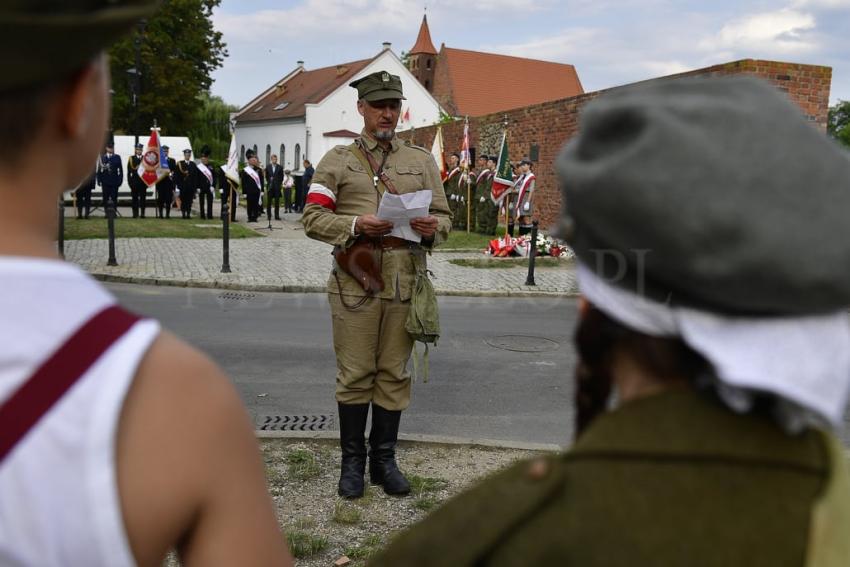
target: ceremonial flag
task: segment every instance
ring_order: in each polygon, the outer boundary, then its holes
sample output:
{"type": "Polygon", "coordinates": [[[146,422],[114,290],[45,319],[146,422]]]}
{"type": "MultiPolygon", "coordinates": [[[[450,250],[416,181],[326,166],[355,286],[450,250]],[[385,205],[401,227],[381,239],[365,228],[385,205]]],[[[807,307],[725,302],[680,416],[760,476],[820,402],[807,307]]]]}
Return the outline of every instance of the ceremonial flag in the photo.
{"type": "Polygon", "coordinates": [[[469,139],[468,118],[466,118],[464,125],[462,147],[460,158],[460,166],[462,170],[467,171],[471,165],[470,161],[470,148],[469,139]]]}
{"type": "Polygon", "coordinates": [[[144,154],[137,170],[139,177],[146,183],[147,187],[154,185],[169,175],[169,171],[168,162],[164,152],[161,147],[160,140],[158,134],[158,128],[155,127],[151,129],[151,134],[144,154]]]}
{"type": "Polygon", "coordinates": [[[409,122],[410,120],[410,110],[408,107],[405,112],[402,118],[403,122],[409,122]]]}
{"type": "Polygon", "coordinates": [[[448,174],[445,158],[441,126],[438,126],[431,152],[440,172],[441,181],[445,182],[448,174]]]}
{"type": "Polygon", "coordinates": [[[491,187],[491,198],[495,204],[499,204],[513,185],[512,173],[510,165],[507,138],[507,132],[504,132],[497,164],[497,169],[491,187]]]}
{"type": "Polygon", "coordinates": [[[227,177],[236,184],[238,185],[240,182],[238,167],[239,157],[237,150],[236,142],[234,133],[231,138],[231,142],[228,155],[227,163],[221,167],[227,177]]]}

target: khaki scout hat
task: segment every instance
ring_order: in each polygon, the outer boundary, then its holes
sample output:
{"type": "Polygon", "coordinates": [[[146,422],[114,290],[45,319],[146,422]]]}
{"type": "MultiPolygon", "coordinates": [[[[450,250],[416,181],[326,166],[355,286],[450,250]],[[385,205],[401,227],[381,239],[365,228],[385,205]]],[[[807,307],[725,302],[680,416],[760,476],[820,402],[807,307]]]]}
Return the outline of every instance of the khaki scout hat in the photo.
{"type": "Polygon", "coordinates": [[[404,99],[401,80],[399,76],[390,74],[386,71],[378,71],[349,83],[349,87],[355,87],[358,91],[358,98],[368,101],[373,101],[389,99],[404,99]]]}
{"type": "Polygon", "coordinates": [[[796,315],[826,313],[850,305],[850,189],[850,156],[802,116],[801,110],[774,87],[756,78],[740,77],[665,80],[612,91],[588,104],[582,112],[579,135],[567,144],[555,163],[564,195],[563,233],[584,265],[614,285],[670,306],[684,306],[733,315],[796,315]]]}
{"type": "Polygon", "coordinates": [[[141,18],[151,13],[157,4],[157,0],[5,0],[0,5],[0,92],[36,85],[63,78],[84,65],[124,34],[141,18]]]}

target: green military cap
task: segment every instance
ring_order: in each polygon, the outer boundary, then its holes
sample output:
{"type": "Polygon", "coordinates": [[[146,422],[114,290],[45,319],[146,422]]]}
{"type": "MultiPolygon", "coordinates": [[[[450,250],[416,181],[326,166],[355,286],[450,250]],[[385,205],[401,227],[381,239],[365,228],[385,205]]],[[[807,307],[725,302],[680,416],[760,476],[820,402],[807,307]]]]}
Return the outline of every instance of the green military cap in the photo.
{"type": "Polygon", "coordinates": [[[141,18],[151,13],[157,3],[155,0],[9,0],[0,3],[0,54],[0,92],[41,84],[60,79],[81,67],[125,33],[141,18]]]}
{"type": "Polygon", "coordinates": [[[358,91],[358,98],[373,101],[388,99],[404,99],[401,80],[399,76],[393,75],[386,71],[378,71],[349,83],[349,86],[356,88],[358,91]]]}
{"type": "Polygon", "coordinates": [[[850,305],[850,187],[850,155],[803,117],[800,110],[774,87],[753,77],[667,79],[613,91],[588,104],[581,115],[579,135],[567,144],[555,164],[562,185],[565,235],[581,261],[607,281],[659,301],[732,314],[783,315],[825,313],[850,305]]]}

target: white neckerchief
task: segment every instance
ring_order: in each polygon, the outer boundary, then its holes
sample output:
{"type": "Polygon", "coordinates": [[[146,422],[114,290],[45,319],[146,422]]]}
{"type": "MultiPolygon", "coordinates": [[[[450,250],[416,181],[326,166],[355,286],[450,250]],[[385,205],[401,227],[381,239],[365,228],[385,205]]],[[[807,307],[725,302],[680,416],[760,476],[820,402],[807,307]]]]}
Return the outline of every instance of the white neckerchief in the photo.
{"type": "Polygon", "coordinates": [[[709,361],[723,387],[716,389],[722,400],[733,410],[741,412],[750,410],[757,392],[770,392],[786,402],[783,426],[790,430],[799,430],[807,420],[794,407],[804,409],[834,426],[841,424],[850,389],[850,318],[845,310],[824,314],[797,316],[755,317],[731,316],[685,307],[662,304],[617,286],[596,275],[590,268],[580,263],[577,272],[581,293],[598,308],[624,325],[647,335],[679,338],[709,361]]]}

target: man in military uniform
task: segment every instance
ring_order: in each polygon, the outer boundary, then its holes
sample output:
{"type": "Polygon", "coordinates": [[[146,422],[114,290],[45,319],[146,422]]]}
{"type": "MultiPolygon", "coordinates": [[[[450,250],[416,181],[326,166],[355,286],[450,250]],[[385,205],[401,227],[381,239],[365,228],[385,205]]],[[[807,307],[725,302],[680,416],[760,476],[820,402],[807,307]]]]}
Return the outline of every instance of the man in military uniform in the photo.
{"type": "Polygon", "coordinates": [[[168,175],[159,181],[156,185],[157,218],[170,218],[171,207],[174,196],[174,191],[175,187],[173,177],[177,168],[176,162],[173,158],[168,157],[169,151],[169,146],[163,144],[162,149],[165,154],[169,171],[168,175]]]}
{"type": "Polygon", "coordinates": [[[491,198],[491,190],[492,184],[494,161],[493,157],[486,155],[482,155],[480,160],[484,163],[476,179],[476,191],[475,195],[476,209],[476,231],[481,234],[488,235],[495,235],[496,227],[495,223],[491,223],[491,216],[494,220],[498,213],[498,208],[493,202],[491,198]]]}
{"type": "Polygon", "coordinates": [[[178,171],[176,176],[181,202],[181,210],[182,218],[187,219],[191,219],[192,207],[197,189],[198,177],[198,171],[197,166],[191,158],[192,153],[191,149],[184,149],[183,153],[184,159],[178,163],[178,171]]]}
{"type": "Polygon", "coordinates": [[[76,219],[89,219],[91,207],[91,198],[92,192],[96,185],[97,168],[95,168],[89,177],[80,184],[75,191],[75,201],[77,212],[76,219]]]}
{"type": "Polygon", "coordinates": [[[519,226],[519,235],[529,234],[533,227],[532,223],[533,205],[533,201],[536,178],[532,170],[532,162],[525,158],[520,163],[520,175],[515,184],[516,199],[514,205],[514,217],[519,226]]]}
{"type": "Polygon", "coordinates": [[[218,177],[221,173],[209,163],[209,156],[211,152],[210,147],[206,145],[201,148],[201,161],[197,166],[198,173],[197,178],[197,184],[199,201],[200,215],[202,219],[212,219],[212,208],[214,196],[214,190],[219,184],[218,177]]]}
{"type": "Polygon", "coordinates": [[[264,181],[258,158],[253,150],[246,150],[246,157],[247,163],[240,173],[242,192],[246,197],[247,203],[248,222],[251,223],[257,222],[262,210],[261,203],[262,193],[264,189],[264,181]]]}
{"type": "Polygon", "coordinates": [[[459,166],[459,154],[454,152],[448,156],[448,172],[445,180],[443,183],[444,191],[453,219],[453,226],[457,227],[457,210],[459,202],[459,185],[462,172],[459,166]]]}
{"type": "Polygon", "coordinates": [[[805,120],[800,109],[773,86],[753,77],[667,79],[611,91],[584,106],[581,131],[563,150],[556,165],[565,206],[562,228],[578,258],[577,275],[583,298],[579,305],[576,444],[566,453],[517,464],[440,508],[372,561],[372,567],[580,565],[584,567],[669,566],[708,567],[850,565],[850,480],[844,448],[829,429],[843,426],[850,387],[850,270],[850,227],[848,223],[850,164],[845,152],[805,120]],[[617,391],[617,408],[609,409],[610,392],[617,391]]]}
{"type": "Polygon", "coordinates": [[[271,157],[271,163],[266,166],[265,176],[267,181],[268,188],[267,197],[267,215],[270,219],[271,215],[272,204],[274,201],[274,218],[281,221],[279,212],[280,208],[281,188],[284,175],[283,167],[278,164],[278,157],[274,153],[271,157]]]}
{"type": "Polygon", "coordinates": [[[112,206],[117,206],[118,198],[118,189],[123,181],[122,161],[120,157],[114,153],[114,143],[110,140],[106,145],[106,151],[101,157],[97,177],[97,184],[102,187],[103,197],[103,206],[105,211],[107,202],[111,202],[112,206]]]}
{"type": "Polygon", "coordinates": [[[138,173],[138,169],[142,161],[143,144],[139,143],[135,145],[135,154],[128,159],[127,168],[127,180],[131,193],[131,205],[133,218],[145,218],[146,200],[147,185],[141,178],[138,173]]]}
{"type": "Polygon", "coordinates": [[[354,145],[336,147],[326,153],[317,167],[307,199],[302,221],[308,236],[345,249],[357,242],[369,241],[381,251],[372,257],[379,259],[382,291],[370,294],[335,262],[328,284],[337,367],[336,399],[338,404],[342,462],[338,493],[347,499],[363,496],[366,459],[365,429],[370,403],[372,408],[372,425],[369,437],[369,466],[371,483],[381,485],[387,494],[408,494],[411,487],[396,465],[395,452],[401,413],[410,402],[411,381],[406,369],[413,343],[405,328],[415,276],[415,264],[425,263],[425,252],[445,240],[450,229],[451,218],[436,165],[429,150],[399,141],[395,134],[403,95],[401,78],[381,70],[350,83],[358,92],[357,108],[364,120],[364,128],[354,145]],[[410,220],[410,228],[421,236],[421,243],[389,235],[394,225],[376,216],[382,193],[393,188],[400,194],[424,190],[432,191],[429,215],[410,220]],[[387,182],[379,181],[385,173],[387,182]]]}

